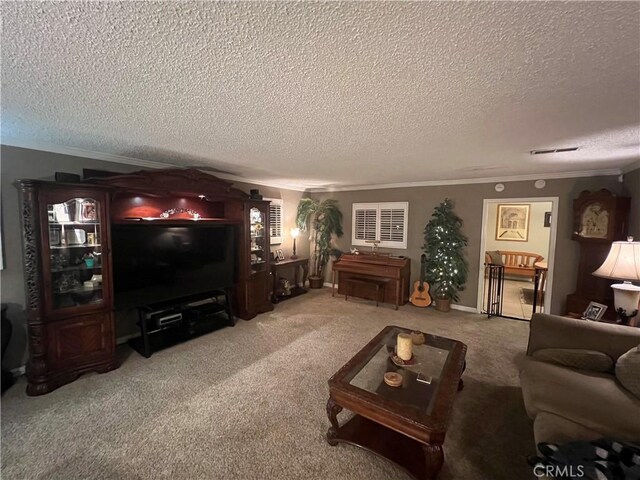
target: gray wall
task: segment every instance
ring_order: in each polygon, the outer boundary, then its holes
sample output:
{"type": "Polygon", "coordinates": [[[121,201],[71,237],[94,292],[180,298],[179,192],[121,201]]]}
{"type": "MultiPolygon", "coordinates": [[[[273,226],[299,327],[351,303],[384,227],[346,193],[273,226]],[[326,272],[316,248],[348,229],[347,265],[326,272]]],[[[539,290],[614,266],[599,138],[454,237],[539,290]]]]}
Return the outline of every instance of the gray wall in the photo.
{"type": "Polygon", "coordinates": [[[559,197],[558,226],[554,272],[551,313],[563,313],[566,294],[574,292],[579,251],[577,243],[571,240],[573,226],[572,201],[584,190],[597,190],[605,188],[616,194],[621,194],[637,185],[636,177],[629,175],[630,179],[626,188],[618,181],[617,176],[548,180],[545,188],[541,190],[534,188],[533,181],[505,182],[505,190],[498,194],[494,189],[494,183],[401,188],[339,192],[312,194],[317,198],[331,197],[339,201],[344,217],[345,235],[335,243],[342,251],[348,251],[351,246],[351,233],[352,202],[384,202],[409,201],[408,234],[408,246],[407,250],[389,249],[393,254],[408,256],[411,260],[412,282],[417,279],[419,272],[419,261],[424,241],[423,231],[435,208],[446,196],[454,200],[456,213],[463,219],[463,230],[469,239],[467,254],[469,273],[466,289],[460,295],[460,305],[475,308],[477,302],[483,199],[543,197],[559,197]]]}
{"type": "MultiPolygon", "coordinates": [[[[5,267],[0,273],[0,295],[2,302],[8,304],[8,317],[15,328],[4,362],[5,368],[14,368],[24,364],[26,360],[26,332],[24,308],[24,282],[22,262],[22,246],[18,190],[14,185],[16,179],[53,179],[54,172],[59,171],[81,174],[83,168],[99,169],[125,173],[141,170],[141,167],[21,148],[2,145],[0,149],[0,156],[2,241],[5,267]]],[[[283,206],[285,237],[283,245],[272,247],[284,249],[286,257],[291,254],[292,243],[289,231],[294,225],[295,210],[303,192],[276,189],[243,183],[236,183],[237,187],[248,193],[250,189],[257,188],[266,196],[284,199],[283,206]]],[[[135,318],[129,315],[118,315],[117,335],[121,336],[136,333],[135,318]]],[[[298,255],[303,256],[308,255],[308,240],[299,238],[297,242],[298,255]]]]}
{"type": "Polygon", "coordinates": [[[640,241],[640,167],[624,175],[624,194],[631,197],[631,203],[629,229],[629,235],[632,235],[636,241],[640,241]]]}

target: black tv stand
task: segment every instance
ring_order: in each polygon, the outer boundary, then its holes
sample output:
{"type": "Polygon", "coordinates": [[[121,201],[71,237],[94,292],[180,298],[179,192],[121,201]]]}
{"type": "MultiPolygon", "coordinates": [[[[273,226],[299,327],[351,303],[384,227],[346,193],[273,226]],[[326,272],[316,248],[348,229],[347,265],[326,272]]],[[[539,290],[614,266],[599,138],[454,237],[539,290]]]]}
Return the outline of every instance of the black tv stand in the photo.
{"type": "Polygon", "coordinates": [[[235,319],[232,309],[230,289],[220,289],[167,301],[137,306],[141,336],[133,339],[128,343],[143,356],[148,358],[156,351],[213,331],[224,326],[235,326],[235,319]]]}

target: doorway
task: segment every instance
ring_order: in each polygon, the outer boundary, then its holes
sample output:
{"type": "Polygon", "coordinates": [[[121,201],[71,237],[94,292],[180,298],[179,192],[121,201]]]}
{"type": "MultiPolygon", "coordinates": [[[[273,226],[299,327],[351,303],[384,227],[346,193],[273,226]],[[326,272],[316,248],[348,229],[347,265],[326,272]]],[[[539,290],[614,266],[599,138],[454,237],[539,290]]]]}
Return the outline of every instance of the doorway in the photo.
{"type": "Polygon", "coordinates": [[[553,267],[556,242],[558,197],[536,197],[527,198],[485,199],[483,203],[483,216],[479,274],[477,310],[490,316],[498,316],[520,320],[529,321],[534,312],[550,312],[553,277],[553,267]]]}

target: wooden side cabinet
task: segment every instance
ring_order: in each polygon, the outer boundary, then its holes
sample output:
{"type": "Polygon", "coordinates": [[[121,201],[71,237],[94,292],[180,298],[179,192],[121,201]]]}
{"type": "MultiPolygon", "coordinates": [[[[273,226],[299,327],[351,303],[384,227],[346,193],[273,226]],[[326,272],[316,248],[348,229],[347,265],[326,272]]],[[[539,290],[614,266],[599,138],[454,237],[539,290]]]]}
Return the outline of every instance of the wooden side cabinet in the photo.
{"type": "Polygon", "coordinates": [[[32,395],[44,394],[74,380],[83,373],[90,371],[105,372],[118,367],[115,351],[115,327],[114,322],[109,217],[109,193],[106,187],[78,184],[66,184],[23,179],[18,185],[21,195],[23,247],[29,355],[26,371],[28,381],[27,394],[32,395]]]}

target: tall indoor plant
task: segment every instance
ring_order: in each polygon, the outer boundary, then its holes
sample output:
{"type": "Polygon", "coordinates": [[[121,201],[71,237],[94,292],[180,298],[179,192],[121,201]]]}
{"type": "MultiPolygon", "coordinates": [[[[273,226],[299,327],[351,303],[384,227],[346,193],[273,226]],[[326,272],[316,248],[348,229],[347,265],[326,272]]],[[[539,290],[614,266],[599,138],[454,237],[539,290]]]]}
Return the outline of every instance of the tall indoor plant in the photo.
{"type": "Polygon", "coordinates": [[[338,202],[333,199],[317,200],[309,198],[302,198],[298,206],[296,221],[297,227],[304,231],[311,230],[310,240],[312,241],[313,248],[311,268],[311,273],[309,277],[310,288],[321,288],[324,281],[324,269],[334,249],[331,245],[332,235],[339,237],[343,236],[342,222],[343,216],[338,207],[338,202]]]}
{"type": "Polygon", "coordinates": [[[424,236],[425,242],[423,249],[426,255],[425,264],[425,276],[427,281],[431,286],[437,309],[443,311],[449,311],[451,301],[458,301],[458,292],[464,290],[468,271],[468,267],[465,255],[465,249],[468,243],[467,237],[461,231],[462,221],[453,211],[453,202],[446,197],[443,202],[435,208],[431,219],[425,227],[424,236]]]}

